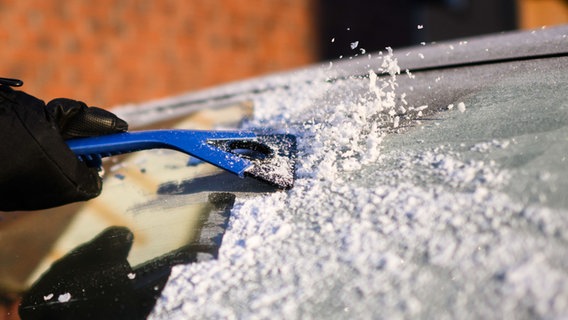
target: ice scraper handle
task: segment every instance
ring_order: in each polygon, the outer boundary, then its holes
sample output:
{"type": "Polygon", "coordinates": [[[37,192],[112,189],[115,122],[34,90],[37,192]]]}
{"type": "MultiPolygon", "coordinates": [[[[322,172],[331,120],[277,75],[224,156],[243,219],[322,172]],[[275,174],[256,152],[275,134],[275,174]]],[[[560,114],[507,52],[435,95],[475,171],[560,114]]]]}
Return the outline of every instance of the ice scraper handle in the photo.
{"type": "Polygon", "coordinates": [[[250,161],[220,147],[212,141],[253,140],[257,137],[254,133],[245,131],[212,131],[190,130],[154,130],[148,131],[128,132],[92,137],[67,140],[67,144],[73,152],[88,164],[100,162],[100,158],[121,154],[150,149],[162,148],[180,151],[240,176],[244,176],[244,171],[252,165],[250,161]]]}

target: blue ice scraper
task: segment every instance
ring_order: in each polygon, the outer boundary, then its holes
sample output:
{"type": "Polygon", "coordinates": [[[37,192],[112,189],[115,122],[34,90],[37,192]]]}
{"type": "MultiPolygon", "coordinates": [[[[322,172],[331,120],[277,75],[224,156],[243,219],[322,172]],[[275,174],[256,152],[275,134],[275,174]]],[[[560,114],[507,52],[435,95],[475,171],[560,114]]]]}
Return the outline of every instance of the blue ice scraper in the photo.
{"type": "Polygon", "coordinates": [[[98,166],[102,162],[100,158],[142,150],[161,148],[177,150],[237,175],[241,177],[249,176],[260,180],[282,189],[288,189],[293,187],[296,146],[295,136],[286,134],[259,135],[249,131],[212,131],[190,130],[153,130],[149,131],[128,132],[94,137],[72,139],[67,141],[68,146],[78,157],[89,165],[98,166]]]}

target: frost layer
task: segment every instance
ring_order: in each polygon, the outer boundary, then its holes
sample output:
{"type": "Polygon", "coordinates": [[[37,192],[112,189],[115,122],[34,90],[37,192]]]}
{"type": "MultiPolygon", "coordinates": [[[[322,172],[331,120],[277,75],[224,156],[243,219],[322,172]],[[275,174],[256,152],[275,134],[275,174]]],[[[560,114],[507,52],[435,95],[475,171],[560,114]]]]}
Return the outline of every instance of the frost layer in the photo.
{"type": "Polygon", "coordinates": [[[396,77],[399,71],[391,52],[382,58],[380,67],[370,72],[365,79],[348,79],[302,85],[292,81],[289,88],[256,96],[257,114],[249,126],[281,128],[298,135],[300,152],[295,187],[291,190],[239,201],[235,207],[221,247],[218,260],[176,267],[151,317],[155,319],[188,318],[271,318],[291,319],[364,318],[491,318],[562,317],[568,310],[568,278],[564,266],[568,265],[562,249],[568,239],[565,233],[568,223],[562,212],[519,204],[497,190],[508,175],[492,162],[459,160],[451,150],[438,148],[410,151],[380,149],[389,129],[398,127],[400,119],[408,116],[409,110],[424,111],[428,106],[407,106],[403,94],[397,91],[396,77]],[[386,71],[388,77],[377,77],[386,71]]]}

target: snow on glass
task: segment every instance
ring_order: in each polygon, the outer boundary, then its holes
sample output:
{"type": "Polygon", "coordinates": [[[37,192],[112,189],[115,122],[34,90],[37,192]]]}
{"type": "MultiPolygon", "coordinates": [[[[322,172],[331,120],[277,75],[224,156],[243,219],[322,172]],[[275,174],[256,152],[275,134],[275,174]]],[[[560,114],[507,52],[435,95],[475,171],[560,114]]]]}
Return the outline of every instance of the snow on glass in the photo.
{"type": "MultiPolygon", "coordinates": [[[[355,268],[366,274],[377,264],[393,270],[404,261],[394,253],[373,249],[379,242],[365,240],[365,229],[373,226],[367,222],[352,224],[350,216],[353,212],[370,212],[367,206],[374,202],[374,190],[350,187],[349,182],[351,174],[379,161],[382,141],[390,128],[398,127],[402,117],[415,108],[406,104],[405,93],[398,92],[397,76],[401,71],[390,47],[386,53],[375,60],[379,64],[369,69],[365,80],[336,83],[323,81],[307,88],[300,85],[256,97],[255,118],[247,125],[282,128],[298,136],[299,150],[295,187],[288,193],[275,193],[252,200],[239,200],[233,211],[230,226],[226,231],[218,260],[186,266],[173,271],[171,283],[166,288],[155,312],[156,317],[172,315],[161,311],[170,311],[180,306],[190,314],[200,310],[198,317],[230,318],[236,316],[233,301],[238,305],[249,305],[243,316],[256,309],[259,315],[281,314],[284,318],[296,316],[303,305],[317,296],[322,288],[332,284],[324,279],[334,273],[342,274],[346,269],[355,268]],[[335,244],[326,245],[326,239],[351,242],[339,251],[335,244]],[[373,244],[371,251],[363,250],[364,243],[373,244]],[[312,223],[318,224],[317,231],[309,230],[312,223]],[[258,290],[263,292],[258,298],[252,298],[258,290]],[[341,91],[336,90],[338,85],[344,87],[341,91]],[[349,231],[350,227],[363,229],[349,231]],[[279,304],[285,298],[287,303],[279,304]]],[[[329,77],[332,70],[325,68],[321,77],[329,77]]],[[[328,279],[340,280],[333,276],[328,279]]]]}
{"type": "MultiPolygon", "coordinates": [[[[497,307],[505,315],[516,311],[526,292],[540,299],[530,299],[532,314],[542,315],[550,308],[561,308],[568,295],[565,291],[555,295],[559,288],[568,286],[565,274],[541,257],[525,256],[519,264],[512,263],[527,250],[538,251],[540,240],[513,232],[506,221],[534,221],[551,235],[556,225],[568,227],[553,211],[524,207],[503,193],[492,192],[508,178],[493,162],[459,160],[455,152],[440,146],[422,150],[392,150],[387,155],[382,148],[388,133],[400,127],[411,113],[415,117],[430,110],[429,105],[408,105],[396,82],[401,70],[391,49],[372,61],[365,77],[343,79],[334,75],[328,65],[316,72],[298,73],[288,79],[286,88],[254,96],[255,116],[246,126],[253,128],[274,128],[297,135],[299,150],[295,186],[290,191],[265,194],[252,198],[237,198],[217,259],[201,263],[175,267],[151,317],[155,319],[186,318],[280,318],[284,319],[313,318],[434,318],[441,315],[448,318],[467,314],[480,319],[494,314],[497,307]],[[424,188],[423,180],[438,181],[424,188]]],[[[464,102],[455,102],[457,111],[451,115],[466,117],[464,102]]],[[[478,146],[483,152],[505,142],[478,146]]],[[[407,70],[409,81],[416,81],[407,70]]]]}

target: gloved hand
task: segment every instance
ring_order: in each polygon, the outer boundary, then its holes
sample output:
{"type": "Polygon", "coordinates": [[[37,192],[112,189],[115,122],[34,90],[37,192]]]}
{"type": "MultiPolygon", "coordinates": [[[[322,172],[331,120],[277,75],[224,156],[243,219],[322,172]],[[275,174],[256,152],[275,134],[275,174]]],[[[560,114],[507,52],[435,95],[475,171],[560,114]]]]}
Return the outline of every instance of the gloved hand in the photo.
{"type": "Polygon", "coordinates": [[[102,180],[98,173],[98,168],[91,168],[79,160],[67,146],[64,140],[72,138],[101,135],[126,131],[128,127],[127,123],[108,111],[93,107],[88,107],[82,102],[69,99],[54,99],[46,105],[43,101],[23,92],[14,90],[3,83],[0,87],[0,211],[44,209],[78,201],[88,200],[99,195],[102,187],[102,180]]]}

